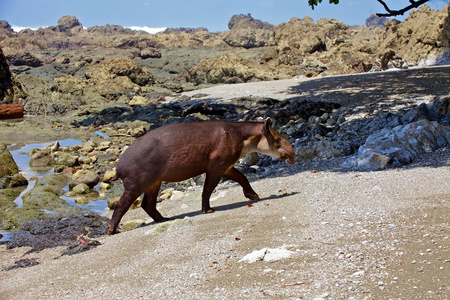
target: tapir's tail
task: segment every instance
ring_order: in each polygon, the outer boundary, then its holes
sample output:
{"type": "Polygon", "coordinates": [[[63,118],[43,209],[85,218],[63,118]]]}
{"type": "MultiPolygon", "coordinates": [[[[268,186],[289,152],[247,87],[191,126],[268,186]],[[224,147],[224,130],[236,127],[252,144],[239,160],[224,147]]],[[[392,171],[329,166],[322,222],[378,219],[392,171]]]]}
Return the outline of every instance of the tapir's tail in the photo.
{"type": "Polygon", "coordinates": [[[119,179],[120,177],[116,174],[114,177],[109,180],[110,181],[115,181],[119,179]]]}

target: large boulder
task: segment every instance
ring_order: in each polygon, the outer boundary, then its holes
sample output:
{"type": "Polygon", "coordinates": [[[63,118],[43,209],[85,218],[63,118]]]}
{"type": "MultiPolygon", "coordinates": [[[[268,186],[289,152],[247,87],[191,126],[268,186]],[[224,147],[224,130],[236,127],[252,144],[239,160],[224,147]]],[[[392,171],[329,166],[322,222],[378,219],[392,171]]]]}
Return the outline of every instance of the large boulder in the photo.
{"type": "Polygon", "coordinates": [[[65,16],[64,16],[58,20],[58,27],[61,32],[67,32],[74,28],[78,27],[79,28],[81,27],[82,29],[82,25],[76,17],[67,15],[65,16]]]}
{"type": "Polygon", "coordinates": [[[26,51],[21,51],[15,53],[6,55],[6,58],[9,63],[14,66],[23,66],[38,67],[43,65],[43,62],[38,58],[34,56],[30,53],[26,51]]]}
{"type": "Polygon", "coordinates": [[[370,135],[364,144],[359,149],[356,157],[350,158],[346,165],[355,166],[362,171],[371,171],[385,169],[389,164],[398,167],[411,163],[422,154],[427,152],[431,152],[439,148],[450,145],[450,127],[441,125],[434,121],[429,121],[424,119],[405,125],[400,125],[391,129],[383,129],[370,135]]]}
{"type": "Polygon", "coordinates": [[[149,71],[130,59],[114,58],[106,58],[97,64],[90,66],[86,69],[85,74],[88,78],[99,79],[101,80],[114,79],[118,77],[124,77],[128,78],[132,82],[140,86],[144,86],[147,85],[152,84],[156,81],[153,76],[149,71]]]}
{"type": "Polygon", "coordinates": [[[225,42],[229,45],[233,47],[242,47],[247,49],[252,48],[258,47],[275,46],[276,42],[274,38],[274,34],[272,30],[258,29],[248,28],[250,29],[234,29],[223,34],[223,38],[225,42]]]}
{"type": "Polygon", "coordinates": [[[404,59],[410,63],[428,64],[432,64],[441,58],[449,55],[449,43],[450,31],[449,10],[450,6],[446,5],[441,11],[432,10],[429,6],[423,5],[417,10],[412,10],[404,22],[400,22],[393,20],[386,22],[386,29],[381,38],[382,42],[381,49],[392,49],[404,59]]]}
{"type": "Polygon", "coordinates": [[[98,174],[92,171],[85,171],[81,170],[79,171],[73,175],[72,179],[69,184],[69,188],[72,189],[76,186],[80,184],[86,184],[89,188],[93,188],[96,184],[97,185],[100,180],[100,178],[98,174]]]}
{"type": "Polygon", "coordinates": [[[0,178],[7,176],[13,175],[18,173],[19,169],[7,147],[5,144],[0,142],[0,178]]]}
{"type": "Polygon", "coordinates": [[[243,15],[245,14],[240,14],[238,15],[233,15],[230,20],[228,24],[228,28],[231,30],[236,29],[257,29],[272,30],[274,26],[267,22],[264,22],[260,20],[256,19],[255,19],[250,15],[252,14],[243,15]]]}
{"type": "Polygon", "coordinates": [[[196,66],[187,71],[187,80],[197,84],[206,83],[214,83],[212,84],[230,82],[246,82],[254,80],[272,80],[279,77],[269,69],[255,62],[248,60],[241,56],[233,53],[228,53],[216,59],[203,60],[196,66]]]}

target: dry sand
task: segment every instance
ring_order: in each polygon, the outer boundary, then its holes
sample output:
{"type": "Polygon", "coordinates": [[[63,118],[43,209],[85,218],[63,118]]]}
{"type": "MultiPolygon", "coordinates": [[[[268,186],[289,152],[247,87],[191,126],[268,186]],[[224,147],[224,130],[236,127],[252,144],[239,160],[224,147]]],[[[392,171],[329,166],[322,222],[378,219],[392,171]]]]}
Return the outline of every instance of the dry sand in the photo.
{"type": "MultiPolygon", "coordinates": [[[[159,209],[165,215],[181,219],[187,217],[185,225],[158,233],[150,232],[156,227],[141,209],[129,211],[123,219],[145,218],[149,223],[145,226],[113,236],[105,236],[100,239],[102,245],[92,250],[72,256],[60,256],[61,248],[23,255],[28,249],[5,250],[4,246],[0,247],[1,268],[11,265],[14,261],[25,258],[36,258],[40,265],[0,272],[0,299],[257,299],[261,298],[276,299],[450,299],[450,161],[448,148],[424,157],[420,162],[405,168],[374,172],[342,172],[333,168],[333,162],[299,164],[292,166],[280,164],[279,176],[252,181],[252,185],[263,200],[256,203],[247,202],[239,186],[226,182],[220,184],[213,196],[212,206],[218,209],[214,214],[200,214],[200,187],[193,189],[182,200],[167,200],[158,205],[159,209]],[[277,261],[239,262],[244,256],[256,250],[282,247],[293,252],[291,257],[277,261]]],[[[294,87],[299,83],[291,81],[294,87]]]]}

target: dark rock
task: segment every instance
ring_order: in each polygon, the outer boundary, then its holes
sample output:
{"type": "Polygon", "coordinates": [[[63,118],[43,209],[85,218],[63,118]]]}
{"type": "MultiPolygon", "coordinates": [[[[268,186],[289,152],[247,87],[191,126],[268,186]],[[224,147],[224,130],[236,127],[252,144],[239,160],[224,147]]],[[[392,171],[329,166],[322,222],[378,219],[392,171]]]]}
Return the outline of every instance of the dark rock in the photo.
{"type": "Polygon", "coordinates": [[[43,62],[28,52],[24,51],[26,52],[19,52],[12,54],[6,56],[7,61],[12,65],[15,66],[27,66],[35,68],[35,67],[39,67],[43,65],[43,62]]]}
{"type": "Polygon", "coordinates": [[[84,235],[94,238],[105,234],[109,219],[93,213],[87,213],[80,215],[74,215],[58,216],[33,220],[26,222],[22,225],[21,230],[29,234],[15,234],[13,241],[7,243],[7,249],[19,247],[29,247],[33,248],[28,252],[33,252],[40,251],[46,248],[51,248],[61,246],[71,246],[79,244],[79,236],[84,235]]]}
{"type": "Polygon", "coordinates": [[[450,96],[440,96],[435,98],[428,104],[428,108],[430,112],[431,117],[435,120],[439,122],[444,125],[450,125],[450,96]]]}
{"type": "Polygon", "coordinates": [[[142,50],[141,49],[140,56],[142,59],[155,58],[161,58],[161,52],[155,48],[146,48],[142,50]]]}
{"type": "Polygon", "coordinates": [[[3,271],[9,271],[18,268],[24,268],[37,265],[40,264],[35,257],[30,259],[21,259],[17,261],[15,261],[15,264],[11,266],[4,268],[3,271]]]}

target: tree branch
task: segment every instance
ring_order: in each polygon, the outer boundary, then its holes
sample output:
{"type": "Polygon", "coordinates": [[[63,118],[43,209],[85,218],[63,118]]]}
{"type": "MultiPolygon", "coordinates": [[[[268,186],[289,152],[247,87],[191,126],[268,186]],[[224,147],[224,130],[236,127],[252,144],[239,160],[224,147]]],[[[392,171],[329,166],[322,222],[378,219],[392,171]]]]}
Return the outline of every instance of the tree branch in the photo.
{"type": "Polygon", "coordinates": [[[388,13],[377,13],[376,15],[379,17],[386,17],[402,15],[406,12],[414,8],[416,8],[429,1],[430,0],[420,0],[416,1],[414,0],[410,0],[408,1],[412,4],[402,9],[398,10],[391,10],[383,0],[377,0],[385,9],[388,13]]]}

